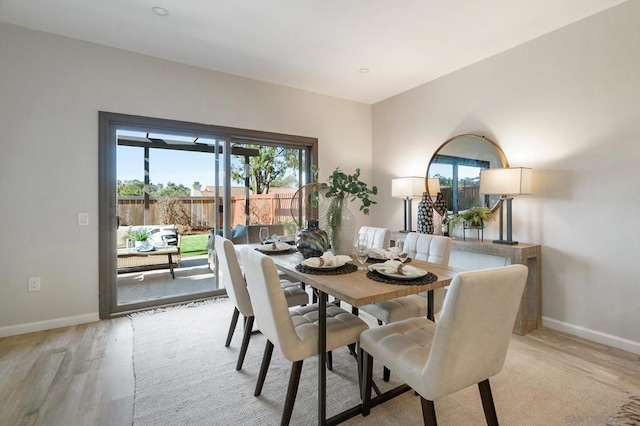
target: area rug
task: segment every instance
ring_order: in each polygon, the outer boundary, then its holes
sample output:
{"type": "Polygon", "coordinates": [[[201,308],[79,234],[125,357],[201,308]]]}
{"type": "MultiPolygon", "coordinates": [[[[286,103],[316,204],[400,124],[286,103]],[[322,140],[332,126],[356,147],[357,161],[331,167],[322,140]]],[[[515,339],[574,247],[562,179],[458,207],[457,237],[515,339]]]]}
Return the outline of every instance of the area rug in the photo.
{"type": "MultiPolygon", "coordinates": [[[[133,361],[135,378],[134,425],[277,425],[280,420],[291,364],[275,349],[261,397],[254,397],[253,393],[265,343],[264,337],[258,333],[252,336],[243,369],[236,372],[235,367],[241,340],[241,325],[236,331],[230,348],[225,348],[224,344],[233,306],[227,299],[218,302],[192,305],[184,308],[163,310],[131,317],[134,339],[133,361]]],[[[552,364],[512,346],[509,351],[503,371],[490,380],[499,420],[502,425],[559,425],[582,424],[597,425],[634,423],[613,423],[614,418],[631,396],[626,392],[552,364]]],[[[345,348],[334,352],[334,370],[327,373],[327,411],[329,416],[358,404],[356,363],[345,348]]],[[[369,417],[358,416],[344,423],[350,425],[422,425],[420,400],[412,391],[374,408],[369,417]]],[[[439,425],[485,425],[485,421],[477,387],[471,387],[435,402],[439,425]]],[[[308,425],[317,423],[317,361],[313,358],[305,361],[291,425],[308,425]]],[[[389,384],[381,381],[382,368],[378,364],[374,368],[374,380],[385,390],[398,384],[392,380],[389,384]]]]}

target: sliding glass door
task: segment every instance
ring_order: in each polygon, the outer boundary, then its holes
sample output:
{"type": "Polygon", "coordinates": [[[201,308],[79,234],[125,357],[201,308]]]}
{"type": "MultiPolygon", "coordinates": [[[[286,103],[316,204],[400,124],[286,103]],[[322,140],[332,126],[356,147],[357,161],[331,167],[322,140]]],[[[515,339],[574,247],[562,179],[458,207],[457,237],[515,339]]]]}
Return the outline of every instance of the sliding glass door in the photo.
{"type": "Polygon", "coordinates": [[[223,235],[238,244],[253,242],[256,226],[263,225],[275,226],[275,233],[295,233],[289,205],[292,195],[310,176],[309,167],[317,156],[317,140],[313,139],[214,126],[100,112],[100,314],[102,318],[153,307],[225,295],[224,283],[217,278],[215,255],[209,244],[213,235],[223,235]]]}

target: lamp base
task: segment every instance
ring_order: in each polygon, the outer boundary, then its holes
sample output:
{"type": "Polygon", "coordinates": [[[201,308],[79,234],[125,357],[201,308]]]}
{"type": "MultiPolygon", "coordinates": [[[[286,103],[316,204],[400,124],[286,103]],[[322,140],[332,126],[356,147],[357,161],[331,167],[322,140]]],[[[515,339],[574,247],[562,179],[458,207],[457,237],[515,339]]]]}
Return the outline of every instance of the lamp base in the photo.
{"type": "Polygon", "coordinates": [[[493,240],[494,245],[495,244],[512,245],[517,245],[518,243],[517,241],[507,240],[493,240]]]}

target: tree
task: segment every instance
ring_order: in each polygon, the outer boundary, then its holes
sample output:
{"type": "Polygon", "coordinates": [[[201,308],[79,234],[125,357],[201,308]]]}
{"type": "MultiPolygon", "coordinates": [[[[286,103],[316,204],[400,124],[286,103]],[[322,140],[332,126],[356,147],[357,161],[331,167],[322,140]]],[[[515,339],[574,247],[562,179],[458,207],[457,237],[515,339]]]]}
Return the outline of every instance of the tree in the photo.
{"type": "MultiPolygon", "coordinates": [[[[250,189],[256,194],[267,194],[270,187],[278,184],[284,177],[287,169],[298,169],[298,150],[281,147],[277,147],[256,145],[247,145],[248,148],[259,148],[260,154],[249,159],[250,170],[249,185],[250,189]]],[[[232,177],[235,181],[244,182],[244,164],[235,163],[231,169],[232,177]]]]}
{"type": "MultiPolygon", "coordinates": [[[[149,188],[149,196],[161,197],[163,196],[170,197],[187,197],[191,194],[190,189],[181,184],[176,184],[172,182],[168,182],[166,187],[162,184],[154,184],[150,183],[149,188]]],[[[144,183],[134,178],[133,180],[117,181],[117,194],[120,196],[125,196],[142,197],[144,194],[144,183]]]]}
{"type": "Polygon", "coordinates": [[[161,197],[187,197],[191,195],[190,189],[186,187],[182,184],[176,184],[172,182],[168,182],[166,187],[162,187],[157,190],[153,195],[161,197]]]}

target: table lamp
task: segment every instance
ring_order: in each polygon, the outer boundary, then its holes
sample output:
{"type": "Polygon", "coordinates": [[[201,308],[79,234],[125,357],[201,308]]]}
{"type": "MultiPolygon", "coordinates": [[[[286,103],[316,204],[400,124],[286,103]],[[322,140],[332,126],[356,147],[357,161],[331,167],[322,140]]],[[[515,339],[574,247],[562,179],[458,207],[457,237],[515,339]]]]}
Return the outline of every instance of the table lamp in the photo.
{"type": "Polygon", "coordinates": [[[396,178],[392,179],[392,197],[397,198],[402,198],[404,201],[404,228],[401,232],[407,233],[412,231],[412,199],[416,198],[420,198],[425,190],[425,179],[422,177],[405,177],[403,178],[396,178]]]}
{"type": "Polygon", "coordinates": [[[480,175],[480,186],[479,191],[481,194],[496,195],[500,195],[499,218],[499,239],[492,242],[498,244],[514,245],[518,242],[512,240],[512,205],[513,195],[526,195],[531,194],[531,180],[532,170],[529,168],[521,168],[498,168],[481,170],[480,175]],[[503,239],[503,230],[504,226],[503,217],[503,207],[506,201],[506,239],[503,239]]]}

